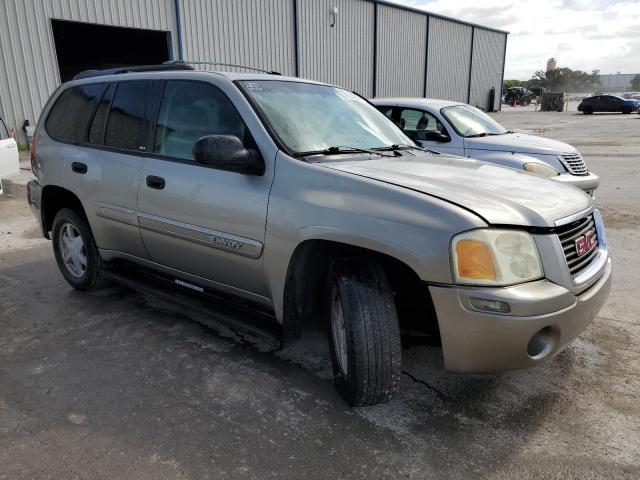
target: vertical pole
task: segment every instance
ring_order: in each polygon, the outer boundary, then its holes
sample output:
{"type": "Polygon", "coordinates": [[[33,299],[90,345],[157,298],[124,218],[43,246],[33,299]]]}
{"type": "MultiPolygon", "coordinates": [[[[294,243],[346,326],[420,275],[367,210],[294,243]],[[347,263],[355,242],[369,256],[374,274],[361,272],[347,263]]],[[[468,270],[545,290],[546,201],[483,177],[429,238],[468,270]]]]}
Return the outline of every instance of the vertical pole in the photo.
{"type": "Polygon", "coordinates": [[[298,26],[298,0],[292,0],[293,16],[293,23],[294,61],[294,66],[295,76],[298,77],[300,76],[300,68],[299,49],[298,26]]]}
{"type": "Polygon", "coordinates": [[[180,0],[175,0],[175,7],[176,29],[177,40],[178,54],[178,60],[184,60],[183,53],[182,35],[181,28],[181,19],[180,4],[180,0]]]}
{"type": "MultiPolygon", "coordinates": [[[[500,95],[498,100],[498,104],[499,106],[498,111],[501,111],[502,106],[502,102],[504,82],[505,70],[506,60],[507,38],[507,34],[504,34],[504,45],[503,58],[501,75],[500,88],[500,95]]],[[[536,105],[536,109],[537,111],[537,107],[536,105]]]]}
{"type": "Polygon", "coordinates": [[[425,48],[424,67],[423,90],[423,97],[426,98],[427,96],[427,92],[428,70],[428,62],[429,40],[430,17],[426,15],[426,31],[425,48]]]}
{"type": "Polygon", "coordinates": [[[470,61],[468,81],[468,90],[467,103],[471,104],[470,103],[471,95],[471,83],[472,79],[473,61],[474,38],[475,34],[475,27],[472,27],[471,43],[470,54],[470,61]]]}
{"type": "Polygon", "coordinates": [[[376,1],[374,4],[373,37],[373,74],[372,78],[373,84],[372,93],[372,97],[376,98],[377,94],[377,70],[378,32],[378,4],[376,1]]]}

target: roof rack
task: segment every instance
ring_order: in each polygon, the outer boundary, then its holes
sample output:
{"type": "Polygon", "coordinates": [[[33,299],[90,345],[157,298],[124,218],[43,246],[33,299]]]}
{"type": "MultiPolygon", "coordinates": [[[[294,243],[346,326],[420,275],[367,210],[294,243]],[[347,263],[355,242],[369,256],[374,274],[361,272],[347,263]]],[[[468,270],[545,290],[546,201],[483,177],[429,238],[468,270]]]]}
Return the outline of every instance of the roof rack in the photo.
{"type": "Polygon", "coordinates": [[[270,70],[266,70],[249,66],[237,64],[219,62],[191,61],[180,60],[178,61],[168,61],[163,63],[163,65],[183,65],[187,66],[192,65],[224,66],[239,68],[256,71],[268,74],[277,75],[283,75],[279,72],[270,70]]]}
{"type": "Polygon", "coordinates": [[[82,79],[102,76],[128,73],[161,71],[182,70],[194,70],[194,68],[182,62],[166,62],[159,65],[153,65],[131,66],[99,70],[89,70],[81,72],[74,76],[73,80],[77,80],[82,79]]]}

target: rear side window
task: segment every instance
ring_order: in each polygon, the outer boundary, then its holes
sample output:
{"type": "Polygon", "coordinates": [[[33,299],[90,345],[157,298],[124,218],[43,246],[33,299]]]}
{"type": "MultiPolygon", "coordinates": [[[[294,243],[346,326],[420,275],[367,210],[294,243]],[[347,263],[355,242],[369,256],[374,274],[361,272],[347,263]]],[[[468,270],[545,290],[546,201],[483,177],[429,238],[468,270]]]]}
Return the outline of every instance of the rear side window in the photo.
{"type": "Polygon", "coordinates": [[[105,146],[138,151],[146,151],[148,125],[144,115],[152,81],[127,81],[118,83],[108,118],[105,140],[105,146]]]}
{"type": "Polygon", "coordinates": [[[99,104],[90,127],[89,134],[89,144],[102,145],[104,141],[105,130],[109,112],[110,105],[115,89],[115,84],[112,84],[104,94],[99,104]]]}
{"type": "Polygon", "coordinates": [[[215,86],[203,82],[181,81],[168,81],[165,88],[158,118],[155,142],[155,152],[159,154],[189,160],[193,159],[192,151],[195,144],[202,137],[208,135],[232,135],[236,136],[247,145],[250,140],[248,131],[240,116],[224,93],[215,86]]]}
{"type": "Polygon", "coordinates": [[[66,90],[59,97],[49,113],[45,126],[48,133],[55,139],[70,142],[83,142],[97,99],[103,87],[103,84],[93,84],[73,87],[66,90]]]}

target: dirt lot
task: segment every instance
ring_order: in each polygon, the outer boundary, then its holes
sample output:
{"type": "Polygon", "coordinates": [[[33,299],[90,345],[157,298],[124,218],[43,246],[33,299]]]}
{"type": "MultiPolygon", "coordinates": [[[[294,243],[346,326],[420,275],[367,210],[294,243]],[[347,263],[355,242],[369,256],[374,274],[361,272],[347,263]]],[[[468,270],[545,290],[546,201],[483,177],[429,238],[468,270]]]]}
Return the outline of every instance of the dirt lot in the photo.
{"type": "Polygon", "coordinates": [[[640,223],[640,116],[535,113],[516,109],[495,115],[504,125],[567,141],[579,148],[603,182],[596,199],[604,213],[614,260],[614,285],[608,302],[590,328],[564,353],[536,369],[486,376],[445,375],[439,349],[417,346],[405,351],[401,392],[389,405],[349,410],[332,389],[324,338],[313,338],[278,354],[264,353],[226,337],[146,297],[118,288],[87,296],[71,290],[58,272],[49,242],[39,238],[36,225],[24,201],[5,197],[0,200],[0,479],[55,478],[216,479],[315,478],[473,478],[496,479],[556,478],[561,479],[640,478],[640,255],[636,246],[640,223]]]}

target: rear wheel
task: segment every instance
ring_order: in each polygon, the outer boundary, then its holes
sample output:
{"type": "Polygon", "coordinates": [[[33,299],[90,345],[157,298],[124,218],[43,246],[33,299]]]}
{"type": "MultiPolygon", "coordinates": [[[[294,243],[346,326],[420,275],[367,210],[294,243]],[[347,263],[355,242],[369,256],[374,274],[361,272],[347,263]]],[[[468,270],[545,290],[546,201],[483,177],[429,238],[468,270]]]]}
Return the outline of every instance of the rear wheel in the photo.
{"type": "Polygon", "coordinates": [[[88,224],[86,220],[71,209],[61,209],[55,216],[52,227],[52,241],[55,257],[62,274],[69,284],[76,289],[84,291],[98,290],[107,284],[102,273],[102,267],[98,249],[88,224]]]}
{"type": "Polygon", "coordinates": [[[593,111],[592,107],[588,107],[588,106],[583,108],[583,114],[588,115],[593,113],[593,111]]]}
{"type": "Polygon", "coordinates": [[[328,279],[329,340],[336,388],[346,401],[353,406],[365,406],[387,402],[398,387],[401,371],[401,346],[399,324],[393,296],[386,276],[380,266],[366,259],[342,259],[334,262],[330,267],[328,279]]]}

